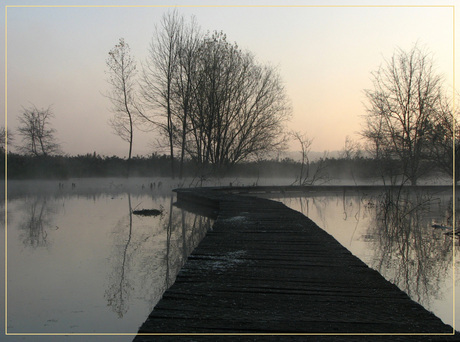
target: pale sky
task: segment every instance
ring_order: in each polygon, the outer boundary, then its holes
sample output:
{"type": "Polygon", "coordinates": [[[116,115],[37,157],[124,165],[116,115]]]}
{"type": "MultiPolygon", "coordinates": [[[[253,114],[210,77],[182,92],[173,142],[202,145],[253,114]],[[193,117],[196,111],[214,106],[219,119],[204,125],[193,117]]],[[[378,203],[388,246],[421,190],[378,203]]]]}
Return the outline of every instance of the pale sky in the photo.
{"type": "MultiPolygon", "coordinates": [[[[2,8],[3,25],[7,20],[7,63],[7,129],[15,131],[18,125],[17,118],[22,108],[33,104],[40,108],[52,105],[55,116],[53,123],[64,152],[72,155],[96,152],[102,155],[127,156],[128,145],[113,133],[108,121],[112,115],[109,100],[102,95],[108,88],[105,72],[108,52],[122,36],[129,45],[139,65],[145,61],[149,44],[162,15],[173,8],[161,7],[85,7],[81,8],[57,7],[11,7],[21,5],[161,5],[170,3],[176,5],[296,5],[296,7],[179,7],[178,12],[188,18],[193,14],[204,31],[223,30],[227,35],[228,40],[253,53],[261,63],[277,66],[284,83],[293,108],[293,114],[287,129],[305,132],[314,139],[312,151],[342,150],[347,135],[358,140],[363,121],[365,97],[363,90],[372,87],[371,74],[399,47],[408,51],[416,43],[432,52],[438,72],[444,76],[446,89],[451,92],[454,84],[454,36],[453,7],[440,7],[440,5],[455,6],[456,17],[460,19],[459,10],[460,0],[440,1],[311,1],[180,1],[72,1],[24,1],[4,0],[2,8]],[[417,7],[300,7],[306,5],[371,5],[376,6],[409,5],[417,7]],[[5,17],[5,6],[9,6],[5,17]]],[[[138,133],[134,141],[134,154],[145,155],[154,151],[152,144],[157,138],[152,134],[138,133]]],[[[2,84],[1,102],[5,109],[5,84],[2,84]]],[[[458,28],[460,24],[457,19],[455,36],[460,37],[458,28]]],[[[5,34],[1,45],[5,51],[5,34]]],[[[19,136],[15,133],[15,143],[19,142],[19,136]]]]}

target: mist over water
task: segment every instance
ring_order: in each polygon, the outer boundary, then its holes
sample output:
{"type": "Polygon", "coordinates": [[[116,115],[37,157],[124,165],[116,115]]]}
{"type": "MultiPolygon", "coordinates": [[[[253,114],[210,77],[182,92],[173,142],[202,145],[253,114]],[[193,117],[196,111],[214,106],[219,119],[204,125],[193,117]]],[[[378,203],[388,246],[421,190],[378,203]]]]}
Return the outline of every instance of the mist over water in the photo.
{"type": "MultiPolygon", "coordinates": [[[[0,200],[2,208],[7,204],[8,268],[8,333],[65,333],[122,333],[135,334],[164,292],[174,281],[177,274],[190,253],[212,226],[212,219],[194,214],[174,205],[176,200],[172,189],[182,187],[211,186],[292,185],[293,179],[253,178],[249,179],[237,178],[215,179],[195,178],[180,181],[158,178],[111,178],[71,179],[64,181],[9,181],[7,185],[8,201],[0,200]],[[133,215],[133,210],[154,209],[163,211],[161,215],[148,217],[133,215]]],[[[392,206],[383,192],[331,191],[290,194],[270,194],[271,198],[278,200],[308,216],[349,250],[447,323],[452,325],[452,253],[459,248],[458,238],[446,235],[447,231],[430,227],[433,222],[452,226],[452,191],[409,194],[400,201],[401,206],[392,206]]],[[[7,336],[7,341],[105,341],[131,341],[133,336],[18,336],[7,336]]],[[[2,219],[0,242],[4,249],[4,221],[2,219]]],[[[4,291],[5,282],[2,278],[0,291],[4,291]]],[[[352,180],[340,182],[352,185],[352,180]]],[[[5,319],[3,310],[0,319],[5,319]]]]}

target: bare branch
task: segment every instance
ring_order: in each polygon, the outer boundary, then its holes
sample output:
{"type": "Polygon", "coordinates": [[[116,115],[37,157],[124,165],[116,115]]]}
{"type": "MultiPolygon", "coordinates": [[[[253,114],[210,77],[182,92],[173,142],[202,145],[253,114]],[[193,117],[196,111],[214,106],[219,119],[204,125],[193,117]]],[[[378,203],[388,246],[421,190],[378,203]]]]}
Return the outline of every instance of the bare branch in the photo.
{"type": "Polygon", "coordinates": [[[112,89],[105,95],[112,103],[112,110],[114,117],[108,121],[115,132],[120,138],[129,143],[129,147],[128,160],[130,160],[132,155],[134,128],[136,123],[141,115],[141,108],[136,96],[136,77],[137,73],[135,60],[131,55],[129,46],[122,37],[119,42],[108,54],[109,56],[106,61],[108,78],[107,81],[112,89]]]}
{"type": "Polygon", "coordinates": [[[22,114],[19,118],[20,125],[18,129],[18,133],[22,138],[22,144],[18,146],[19,151],[23,152],[24,154],[36,156],[44,156],[61,153],[61,149],[59,144],[56,140],[55,135],[56,130],[52,128],[50,122],[54,115],[50,106],[46,109],[38,109],[34,104],[29,108],[23,108],[22,114]]]}
{"type": "Polygon", "coordinates": [[[418,178],[423,175],[426,168],[422,168],[422,162],[426,160],[429,143],[427,138],[431,127],[431,123],[436,114],[441,93],[441,76],[436,74],[429,54],[416,45],[408,52],[398,49],[390,60],[385,61],[385,65],[372,74],[374,89],[364,91],[369,103],[366,118],[366,127],[361,134],[371,142],[375,157],[399,161],[403,176],[410,180],[411,184],[416,184],[418,178]]]}

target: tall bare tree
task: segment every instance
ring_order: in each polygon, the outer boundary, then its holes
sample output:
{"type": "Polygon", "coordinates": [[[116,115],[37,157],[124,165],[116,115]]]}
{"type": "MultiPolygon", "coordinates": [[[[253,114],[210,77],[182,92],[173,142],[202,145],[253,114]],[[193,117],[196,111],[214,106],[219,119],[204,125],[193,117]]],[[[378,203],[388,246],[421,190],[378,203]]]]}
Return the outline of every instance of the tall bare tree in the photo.
{"type": "Polygon", "coordinates": [[[290,107],[279,74],[275,68],[259,65],[250,53],[241,51],[236,44],[227,43],[225,34],[217,32],[203,36],[193,18],[188,22],[175,11],[164,16],[161,25],[157,30],[150,46],[149,56],[143,69],[142,86],[143,97],[149,109],[149,113],[143,117],[159,129],[168,142],[171,159],[171,173],[174,178],[174,155],[179,149],[181,162],[180,177],[184,159],[187,155],[201,166],[210,165],[217,167],[232,165],[242,160],[279,147],[283,144],[283,123],[290,114],[290,107]]]}
{"type": "Polygon", "coordinates": [[[134,124],[140,113],[139,104],[136,95],[136,64],[134,59],[131,55],[129,46],[122,37],[114,48],[109,51],[109,56],[106,61],[109,77],[107,81],[111,85],[111,89],[106,95],[110,100],[113,106],[112,109],[114,116],[110,121],[110,125],[118,136],[129,143],[128,164],[128,176],[129,174],[129,168],[132,155],[134,128],[134,124]]]}
{"type": "Polygon", "coordinates": [[[163,17],[160,26],[156,28],[154,36],[150,44],[149,53],[147,60],[143,67],[143,73],[141,85],[143,98],[153,114],[143,116],[148,122],[159,128],[161,132],[167,137],[171,162],[171,175],[173,179],[175,175],[174,156],[174,146],[176,127],[174,120],[174,110],[173,106],[174,96],[174,84],[178,70],[179,55],[181,36],[184,24],[183,18],[179,16],[177,11],[167,13],[163,17]]]}
{"type": "Polygon", "coordinates": [[[292,131],[291,135],[294,140],[300,144],[301,151],[301,164],[299,178],[299,185],[305,185],[304,182],[309,178],[310,166],[309,153],[314,139],[310,138],[304,132],[303,134],[297,131],[292,131]]]}
{"type": "Polygon", "coordinates": [[[60,146],[56,139],[55,134],[56,130],[51,127],[51,119],[55,117],[50,106],[46,109],[39,109],[33,104],[30,108],[23,108],[22,114],[19,118],[19,124],[18,133],[22,138],[22,144],[17,148],[25,154],[36,156],[45,156],[53,154],[57,154],[61,152],[60,146]]]}
{"type": "Polygon", "coordinates": [[[441,76],[435,73],[434,64],[428,53],[422,50],[416,45],[408,52],[398,49],[390,59],[385,61],[384,65],[372,74],[374,89],[364,90],[369,104],[367,108],[366,126],[362,134],[373,142],[376,147],[390,155],[392,159],[399,160],[403,176],[415,185],[418,179],[423,173],[422,163],[427,154],[428,144],[428,133],[431,128],[431,120],[435,116],[441,92],[441,76]]]}
{"type": "Polygon", "coordinates": [[[198,51],[200,44],[202,38],[200,28],[193,17],[192,17],[189,23],[182,25],[179,39],[178,62],[178,68],[174,83],[175,105],[177,109],[177,117],[179,124],[178,133],[176,139],[180,149],[180,156],[179,177],[182,178],[183,174],[183,169],[187,142],[189,117],[193,109],[193,102],[196,74],[199,57],[198,51]]]}

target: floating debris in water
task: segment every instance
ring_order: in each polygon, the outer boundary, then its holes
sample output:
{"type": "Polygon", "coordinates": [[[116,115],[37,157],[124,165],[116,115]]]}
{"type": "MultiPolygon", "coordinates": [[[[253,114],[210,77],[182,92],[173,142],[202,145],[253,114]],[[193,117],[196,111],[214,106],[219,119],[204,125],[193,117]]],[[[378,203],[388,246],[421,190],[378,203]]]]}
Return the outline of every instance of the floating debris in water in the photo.
{"type": "Polygon", "coordinates": [[[432,227],[436,229],[445,229],[450,230],[454,229],[452,227],[440,224],[432,224],[432,227]]]}
{"type": "Polygon", "coordinates": [[[143,209],[141,210],[133,210],[133,214],[137,215],[146,216],[157,216],[162,214],[162,210],[152,209],[143,209]]]}
{"type": "MultiPolygon", "coordinates": [[[[446,234],[445,232],[444,234],[448,236],[452,236],[454,235],[453,231],[453,227],[449,226],[448,226],[441,224],[433,223],[432,226],[433,228],[438,229],[447,230],[446,234]]],[[[456,231],[455,234],[455,236],[460,237],[460,232],[458,231],[456,231]]]]}

